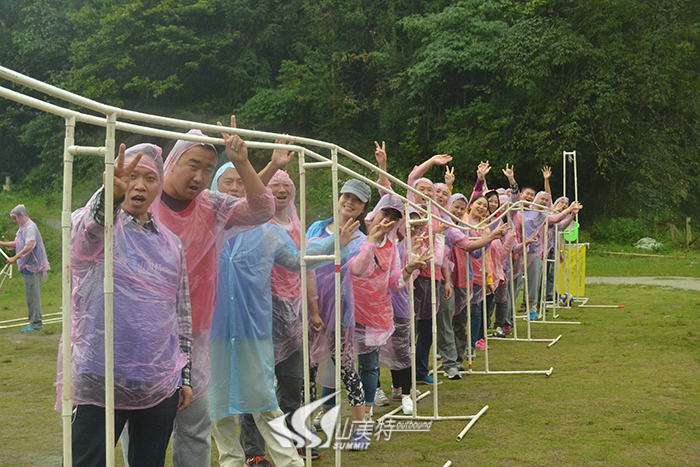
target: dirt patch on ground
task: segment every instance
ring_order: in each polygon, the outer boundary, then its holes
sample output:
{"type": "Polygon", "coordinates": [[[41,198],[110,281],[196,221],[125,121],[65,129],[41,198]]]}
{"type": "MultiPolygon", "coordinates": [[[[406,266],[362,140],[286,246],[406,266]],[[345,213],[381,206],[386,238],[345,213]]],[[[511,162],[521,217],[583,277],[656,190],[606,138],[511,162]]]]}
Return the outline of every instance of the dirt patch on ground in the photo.
{"type": "Polygon", "coordinates": [[[614,284],[637,285],[648,285],[675,288],[690,290],[700,291],[700,278],[678,277],[668,276],[670,277],[655,277],[586,277],[586,284],[614,284]]]}

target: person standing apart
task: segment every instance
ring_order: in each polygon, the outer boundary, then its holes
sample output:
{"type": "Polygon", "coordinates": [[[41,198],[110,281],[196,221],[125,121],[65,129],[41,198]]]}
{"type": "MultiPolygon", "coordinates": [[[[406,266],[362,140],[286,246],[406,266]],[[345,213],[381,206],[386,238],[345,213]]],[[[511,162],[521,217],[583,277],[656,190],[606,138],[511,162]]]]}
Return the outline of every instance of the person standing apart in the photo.
{"type": "Polygon", "coordinates": [[[10,217],[19,227],[14,242],[0,242],[0,246],[15,250],[16,254],[8,259],[9,264],[16,263],[23,276],[25,291],[25,295],[28,311],[29,325],[23,328],[22,332],[29,333],[43,330],[41,299],[41,284],[47,280],[47,272],[50,268],[44,244],[38,228],[28,215],[24,204],[19,204],[10,213],[10,217]]]}

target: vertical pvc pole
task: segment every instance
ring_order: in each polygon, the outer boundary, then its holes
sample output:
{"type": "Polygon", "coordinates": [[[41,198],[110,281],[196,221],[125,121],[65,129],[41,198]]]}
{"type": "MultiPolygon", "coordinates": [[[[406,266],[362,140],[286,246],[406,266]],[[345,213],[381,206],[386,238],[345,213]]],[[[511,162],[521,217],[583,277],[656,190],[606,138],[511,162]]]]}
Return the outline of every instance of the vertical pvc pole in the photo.
{"type": "MultiPolygon", "coordinates": [[[[412,278],[409,278],[409,285],[410,325],[410,347],[411,369],[411,394],[413,410],[413,417],[417,417],[417,400],[416,361],[415,309],[414,284],[412,278]]],[[[405,202],[404,207],[405,211],[406,227],[407,256],[409,263],[412,253],[412,244],[410,218],[409,204],[405,202]]]]}
{"type": "MultiPolygon", "coordinates": [[[[343,357],[343,351],[341,339],[342,329],[341,312],[341,262],[339,232],[339,215],[338,204],[339,200],[338,177],[338,166],[337,147],[333,147],[331,157],[333,207],[334,241],[335,269],[335,388],[338,393],[336,404],[341,405],[342,394],[341,387],[341,369],[343,357]]],[[[338,446],[335,453],[335,466],[340,467],[341,463],[341,451],[338,446]]],[[[336,429],[336,433],[340,432],[340,417],[338,417],[336,429]]]]}
{"type": "Polygon", "coordinates": [[[71,220],[72,186],[73,155],[69,152],[68,148],[74,145],[76,117],[72,116],[66,119],[66,126],[64,142],[64,155],[63,196],[61,222],[62,234],[62,339],[63,346],[62,351],[63,383],[62,396],[63,448],[63,459],[64,465],[72,466],[72,432],[71,428],[72,412],[72,381],[71,352],[72,342],[71,338],[72,332],[72,281],[70,248],[71,244],[71,220]]]}
{"type": "MultiPolygon", "coordinates": [[[[306,256],[306,245],[307,241],[306,234],[306,187],[305,158],[305,151],[301,150],[298,154],[299,163],[300,191],[300,227],[301,233],[300,237],[301,263],[302,307],[302,352],[304,363],[303,371],[304,405],[308,406],[310,403],[310,360],[309,337],[307,288],[308,288],[306,273],[307,271],[307,265],[304,256],[306,256]]],[[[311,451],[309,448],[305,461],[307,467],[311,467],[311,451]]]]}
{"type": "Polygon", "coordinates": [[[433,256],[430,262],[431,305],[432,327],[432,343],[431,348],[433,356],[433,372],[434,376],[433,381],[433,411],[434,417],[438,417],[438,397],[437,393],[438,389],[437,378],[437,323],[436,319],[437,309],[437,299],[436,282],[434,238],[433,222],[432,203],[432,199],[427,199],[428,223],[428,230],[431,252],[433,256]]]}
{"type": "Polygon", "coordinates": [[[113,310],[113,297],[114,293],[113,280],[113,207],[114,203],[113,196],[113,184],[115,149],[115,137],[116,113],[107,114],[105,149],[105,212],[104,289],[104,304],[105,308],[104,317],[105,345],[105,430],[106,452],[106,465],[112,467],[115,461],[114,398],[114,359],[113,310]]]}
{"type": "Polygon", "coordinates": [[[548,253],[548,235],[549,229],[548,214],[545,218],[545,224],[542,254],[543,260],[542,258],[543,266],[541,276],[540,299],[540,303],[539,310],[542,316],[542,322],[546,321],[546,297],[547,275],[547,270],[549,261],[547,251],[548,253]]]}
{"type": "MultiPolygon", "coordinates": [[[[486,262],[486,247],[481,247],[481,261],[482,283],[482,327],[484,335],[484,352],[485,372],[488,373],[488,361],[487,328],[487,298],[486,289],[487,285],[486,262]]],[[[481,230],[482,237],[486,234],[485,230],[481,230]]]]}
{"type": "MultiPolygon", "coordinates": [[[[580,295],[579,292],[580,273],[580,269],[579,240],[577,235],[576,246],[576,259],[577,257],[576,266],[576,298],[578,299],[580,295]]],[[[574,189],[575,201],[578,202],[578,190],[577,167],[577,158],[576,151],[573,151],[574,178],[574,189]]],[[[576,215],[575,222],[578,223],[578,212],[576,215]]]]}
{"type": "Polygon", "coordinates": [[[552,267],[554,268],[554,272],[552,294],[553,304],[552,308],[553,312],[553,318],[556,318],[558,316],[557,311],[558,307],[557,286],[557,281],[559,277],[559,270],[558,266],[559,262],[560,247],[559,230],[559,225],[555,224],[554,230],[555,234],[554,239],[554,254],[552,267]]]}
{"type": "Polygon", "coordinates": [[[528,273],[527,250],[528,246],[526,243],[528,239],[525,224],[524,211],[524,207],[521,203],[520,215],[521,213],[521,227],[523,243],[523,258],[524,276],[523,293],[526,305],[526,311],[525,311],[527,327],[527,336],[528,340],[531,339],[531,325],[529,317],[530,307],[528,284],[528,273]]]}
{"type": "Polygon", "coordinates": [[[517,339],[517,326],[515,317],[516,315],[516,301],[514,283],[514,278],[515,276],[513,271],[514,267],[513,254],[511,249],[511,253],[509,254],[510,270],[510,284],[509,284],[511,299],[511,311],[512,315],[511,319],[513,324],[512,329],[514,339],[517,339]]]}

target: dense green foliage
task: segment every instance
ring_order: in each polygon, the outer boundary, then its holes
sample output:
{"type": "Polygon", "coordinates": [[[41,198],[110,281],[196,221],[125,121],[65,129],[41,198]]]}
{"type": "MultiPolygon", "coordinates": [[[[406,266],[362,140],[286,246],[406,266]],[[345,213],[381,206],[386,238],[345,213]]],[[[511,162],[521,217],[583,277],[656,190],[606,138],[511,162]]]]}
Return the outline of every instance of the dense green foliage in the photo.
{"type": "MultiPolygon", "coordinates": [[[[507,162],[515,164],[518,182],[541,187],[540,167],[546,163],[556,168],[552,183],[555,194],[562,191],[562,151],[577,150],[579,197],[585,206],[582,217],[647,216],[700,218],[700,206],[692,189],[700,184],[700,96],[700,3],[689,0],[467,0],[458,1],[266,0],[4,0],[0,5],[0,64],[99,101],[141,111],[212,122],[235,112],[241,127],[283,132],[331,141],[371,159],[374,140],[387,140],[389,170],[401,177],[432,154],[445,151],[455,157],[458,190],[470,190],[477,162],[487,159],[497,168],[490,176],[490,185],[505,184],[499,168],[507,162]]],[[[29,187],[52,187],[60,178],[61,120],[0,99],[0,175],[9,174],[29,187]]],[[[101,132],[80,128],[81,144],[101,140],[101,132]]],[[[81,161],[77,166],[79,177],[96,172],[95,161],[81,161]]],[[[427,175],[437,180],[442,175],[436,168],[427,175]]],[[[312,200],[324,199],[322,189],[312,200]]]]}

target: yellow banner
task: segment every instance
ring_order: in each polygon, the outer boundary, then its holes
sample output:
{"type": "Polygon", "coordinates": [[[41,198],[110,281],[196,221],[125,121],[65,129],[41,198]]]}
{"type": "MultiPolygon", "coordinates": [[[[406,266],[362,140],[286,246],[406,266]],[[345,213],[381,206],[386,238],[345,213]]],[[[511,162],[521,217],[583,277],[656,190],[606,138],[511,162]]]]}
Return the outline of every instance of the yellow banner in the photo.
{"type": "Polygon", "coordinates": [[[577,245],[575,244],[570,246],[566,245],[562,248],[563,252],[563,262],[558,262],[558,267],[556,283],[556,291],[561,296],[566,293],[577,297],[581,297],[585,296],[585,285],[586,245],[577,245]]]}

